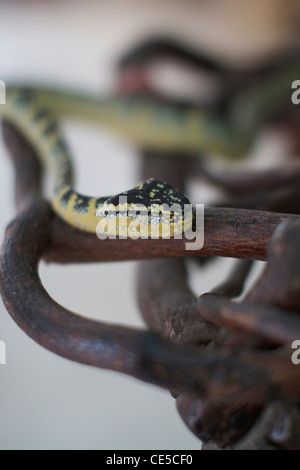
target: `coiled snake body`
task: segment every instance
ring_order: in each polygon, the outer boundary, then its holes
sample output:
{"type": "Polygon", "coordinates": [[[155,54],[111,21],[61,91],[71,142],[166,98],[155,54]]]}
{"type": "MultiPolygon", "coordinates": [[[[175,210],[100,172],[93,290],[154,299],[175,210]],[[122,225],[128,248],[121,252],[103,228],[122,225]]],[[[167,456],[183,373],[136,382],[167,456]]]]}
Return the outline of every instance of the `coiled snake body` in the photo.
{"type": "Polygon", "coordinates": [[[134,189],[112,197],[87,197],[76,192],[74,188],[72,159],[66,144],[61,135],[56,120],[57,116],[66,115],[94,121],[128,139],[143,148],[172,151],[189,151],[221,154],[231,158],[244,156],[249,148],[257,129],[261,126],[261,122],[275,115],[290,102],[291,83],[300,76],[300,65],[293,63],[282,69],[261,83],[255,84],[244,93],[238,93],[224,116],[194,106],[180,107],[139,97],[120,97],[103,99],[55,89],[27,88],[12,87],[7,89],[5,105],[0,105],[0,115],[7,121],[15,125],[18,129],[32,144],[43,164],[50,168],[53,176],[52,205],[56,213],[65,221],[80,230],[95,233],[100,222],[119,219],[123,216],[124,226],[117,225],[115,235],[122,235],[121,230],[125,230],[135,221],[134,231],[144,235],[155,226],[159,237],[166,232],[171,236],[190,228],[192,224],[192,216],[183,218],[183,208],[189,201],[186,196],[163,181],[149,180],[141,184],[134,189]],[[141,207],[146,207],[146,213],[141,218],[141,207]],[[127,198],[123,206],[120,197],[127,198]],[[170,211],[170,205],[175,207],[170,211]]]}

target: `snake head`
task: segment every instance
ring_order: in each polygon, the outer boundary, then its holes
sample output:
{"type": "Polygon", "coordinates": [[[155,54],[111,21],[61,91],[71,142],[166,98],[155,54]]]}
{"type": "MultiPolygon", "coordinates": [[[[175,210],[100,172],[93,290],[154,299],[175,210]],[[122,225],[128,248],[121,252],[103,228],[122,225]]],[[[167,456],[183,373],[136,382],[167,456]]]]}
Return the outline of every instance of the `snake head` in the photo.
{"type": "Polygon", "coordinates": [[[172,186],[159,180],[149,179],[131,190],[121,193],[106,200],[102,206],[100,216],[107,221],[110,226],[108,233],[115,231],[116,226],[116,235],[122,235],[132,238],[169,238],[175,236],[181,237],[185,229],[190,229],[192,224],[192,216],[191,203],[187,197],[172,186]]]}

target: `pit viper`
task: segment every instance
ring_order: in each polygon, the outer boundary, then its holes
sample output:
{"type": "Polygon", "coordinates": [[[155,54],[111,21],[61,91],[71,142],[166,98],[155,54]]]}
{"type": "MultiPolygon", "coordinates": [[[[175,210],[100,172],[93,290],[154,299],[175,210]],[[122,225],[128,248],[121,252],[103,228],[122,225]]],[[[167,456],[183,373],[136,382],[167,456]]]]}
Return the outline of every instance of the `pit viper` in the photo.
{"type": "Polygon", "coordinates": [[[176,152],[197,152],[209,155],[217,154],[232,158],[240,158],[246,155],[260,126],[290,104],[291,85],[294,80],[300,77],[300,66],[297,61],[279,70],[275,73],[234,96],[226,113],[217,113],[210,110],[206,111],[197,106],[177,106],[170,103],[159,102],[147,97],[113,97],[103,98],[71,91],[51,88],[11,86],[6,89],[6,104],[0,105],[0,115],[2,119],[14,125],[32,145],[41,161],[52,175],[53,183],[51,200],[54,211],[66,222],[74,227],[87,232],[95,233],[102,221],[106,224],[105,233],[109,233],[109,222],[116,222],[114,235],[120,236],[129,229],[138,234],[147,236],[154,227],[159,238],[165,234],[172,236],[192,227],[192,213],[184,218],[184,207],[191,204],[187,197],[165,182],[150,179],[140,184],[133,189],[114,196],[106,197],[89,197],[78,193],[74,188],[72,158],[60,131],[57,119],[63,116],[69,116],[94,122],[131,141],[140,148],[176,152]]]}

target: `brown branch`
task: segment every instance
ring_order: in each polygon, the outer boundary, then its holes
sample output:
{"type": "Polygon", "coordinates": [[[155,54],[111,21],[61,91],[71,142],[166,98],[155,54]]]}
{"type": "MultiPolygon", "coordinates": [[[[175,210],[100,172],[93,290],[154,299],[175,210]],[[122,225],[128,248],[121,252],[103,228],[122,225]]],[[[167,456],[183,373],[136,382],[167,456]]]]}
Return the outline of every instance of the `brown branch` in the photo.
{"type": "Polygon", "coordinates": [[[260,260],[265,260],[267,245],[275,229],[283,220],[300,218],[294,215],[271,213],[256,211],[216,208],[205,208],[205,239],[203,249],[186,251],[186,244],[191,242],[185,239],[177,240],[173,239],[145,240],[115,240],[109,239],[100,241],[95,235],[84,233],[69,226],[57,218],[53,219],[52,226],[52,241],[45,255],[45,260],[62,263],[81,262],[115,261],[192,256],[223,256],[235,258],[244,258],[260,260]]]}
{"type": "Polygon", "coordinates": [[[237,303],[221,300],[209,294],[200,297],[198,304],[198,308],[202,318],[219,326],[225,327],[233,331],[243,331],[262,339],[268,344],[279,346],[287,345],[291,345],[294,340],[300,339],[300,320],[299,315],[295,312],[287,311],[277,308],[248,301],[237,303]]]}
{"type": "Polygon", "coordinates": [[[210,323],[202,320],[197,311],[197,299],[190,290],[187,284],[187,273],[181,260],[175,259],[168,260],[159,260],[145,261],[140,264],[137,276],[137,292],[140,310],[147,325],[150,329],[157,332],[176,343],[186,344],[206,344],[210,342],[214,336],[215,330],[210,323]]]}
{"type": "Polygon", "coordinates": [[[8,230],[2,252],[0,275],[1,294],[7,309],[15,321],[27,334],[44,347],[66,358],[85,364],[121,372],[168,389],[183,390],[191,390],[202,398],[224,402],[235,400],[240,403],[263,403],[267,400],[300,394],[300,382],[296,379],[299,370],[290,362],[290,351],[260,352],[244,351],[238,356],[232,352],[221,349],[217,351],[202,351],[192,347],[175,345],[150,332],[140,331],[134,329],[110,325],[86,319],[61,307],[47,294],[42,285],[37,272],[37,265],[49,241],[49,221],[51,217],[48,206],[42,201],[35,204],[17,218],[8,230]]]}

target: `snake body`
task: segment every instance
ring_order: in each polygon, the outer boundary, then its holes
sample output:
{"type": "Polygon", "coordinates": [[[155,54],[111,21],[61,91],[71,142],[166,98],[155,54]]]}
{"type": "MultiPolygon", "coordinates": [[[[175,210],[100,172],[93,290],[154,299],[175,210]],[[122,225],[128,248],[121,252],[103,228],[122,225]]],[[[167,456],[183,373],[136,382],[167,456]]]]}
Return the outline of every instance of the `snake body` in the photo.
{"type": "MultiPolygon", "coordinates": [[[[91,197],[80,194],[74,189],[73,164],[71,156],[67,146],[61,135],[58,124],[55,118],[52,106],[35,91],[27,89],[8,89],[6,104],[1,107],[2,115],[5,120],[14,124],[17,128],[31,143],[42,163],[52,177],[52,205],[55,212],[66,222],[74,227],[87,232],[113,236],[157,238],[182,234],[184,228],[188,230],[192,225],[192,215],[190,212],[184,219],[184,207],[191,204],[186,196],[165,182],[152,179],[145,181],[133,189],[113,196],[105,197],[91,197]],[[122,199],[126,198],[126,202],[122,205],[122,199]]],[[[114,101],[102,103],[104,110],[99,110],[105,123],[110,124],[112,118],[104,112],[114,107],[114,101]]],[[[84,111],[92,103],[77,97],[77,111],[84,111]]],[[[171,140],[162,135],[161,146],[169,148],[171,140]]],[[[56,98],[59,103],[62,96],[58,93],[56,98]]],[[[122,107],[127,105],[126,100],[121,102],[122,107]]],[[[89,117],[93,119],[93,106],[89,117]]],[[[64,95],[66,101],[70,100],[69,95],[64,95]]],[[[75,98],[73,95],[71,101],[74,107],[75,98]]],[[[120,110],[115,110],[116,115],[120,115],[120,110]]],[[[119,127],[117,122],[114,127],[119,127]]],[[[138,123],[138,114],[136,118],[138,123]]]]}
{"type": "MultiPolygon", "coordinates": [[[[277,114],[291,102],[291,83],[300,76],[300,65],[297,61],[288,64],[261,82],[255,83],[245,91],[234,96],[225,113],[215,113],[210,110],[205,111],[197,106],[177,106],[173,104],[160,102],[144,97],[115,97],[101,98],[64,90],[33,87],[12,87],[7,89],[6,104],[0,106],[0,115],[7,121],[13,124],[30,142],[44,165],[51,170],[53,185],[51,200],[54,210],[64,221],[81,230],[95,233],[100,223],[118,220],[115,235],[120,236],[131,227],[132,231],[146,237],[154,227],[158,237],[168,234],[173,236],[192,226],[192,215],[183,218],[184,207],[190,203],[187,197],[165,182],[153,180],[149,180],[128,191],[115,196],[105,197],[90,197],[79,194],[74,188],[73,167],[71,155],[65,142],[61,135],[56,119],[65,115],[94,122],[132,141],[139,147],[157,150],[214,153],[225,155],[231,158],[244,156],[249,149],[256,133],[262,123],[277,114]],[[125,205],[119,202],[121,197],[126,199],[125,205]],[[146,208],[146,213],[140,209],[146,208]]],[[[106,234],[112,229],[106,227],[106,234]]]]}

